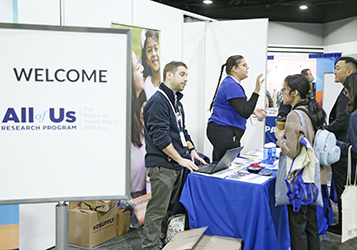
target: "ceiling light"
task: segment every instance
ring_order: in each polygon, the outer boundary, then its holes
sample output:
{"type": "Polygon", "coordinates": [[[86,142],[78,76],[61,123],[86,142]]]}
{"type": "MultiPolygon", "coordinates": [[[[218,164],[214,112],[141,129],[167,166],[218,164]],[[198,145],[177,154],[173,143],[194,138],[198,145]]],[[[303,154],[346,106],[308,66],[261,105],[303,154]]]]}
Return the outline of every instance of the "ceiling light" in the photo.
{"type": "Polygon", "coordinates": [[[212,1],[210,0],[204,0],[203,3],[206,4],[212,4],[212,1]]]}
{"type": "Polygon", "coordinates": [[[308,9],[308,6],[306,5],[302,5],[299,7],[301,10],[305,10],[308,9]]]}

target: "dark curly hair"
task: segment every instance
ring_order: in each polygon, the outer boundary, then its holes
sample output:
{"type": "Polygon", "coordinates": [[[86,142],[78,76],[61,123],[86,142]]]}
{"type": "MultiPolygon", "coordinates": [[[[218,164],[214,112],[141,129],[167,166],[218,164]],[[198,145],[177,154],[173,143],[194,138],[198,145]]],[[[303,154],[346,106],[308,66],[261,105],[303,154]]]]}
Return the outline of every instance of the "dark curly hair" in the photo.
{"type": "Polygon", "coordinates": [[[145,34],[145,41],[142,50],[142,64],[144,68],[144,72],[143,73],[144,77],[147,77],[148,75],[152,75],[152,71],[150,67],[147,63],[146,50],[147,39],[150,37],[154,39],[159,45],[159,32],[156,30],[147,30],[145,34]]]}

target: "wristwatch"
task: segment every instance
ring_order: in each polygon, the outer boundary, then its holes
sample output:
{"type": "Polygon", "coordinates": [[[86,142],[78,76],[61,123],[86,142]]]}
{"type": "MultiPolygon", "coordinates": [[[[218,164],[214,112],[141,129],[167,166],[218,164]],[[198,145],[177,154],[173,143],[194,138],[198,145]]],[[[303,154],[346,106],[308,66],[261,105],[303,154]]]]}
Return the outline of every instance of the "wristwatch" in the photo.
{"type": "Polygon", "coordinates": [[[189,154],[190,153],[194,150],[195,150],[195,147],[191,147],[193,148],[188,149],[189,154]]]}

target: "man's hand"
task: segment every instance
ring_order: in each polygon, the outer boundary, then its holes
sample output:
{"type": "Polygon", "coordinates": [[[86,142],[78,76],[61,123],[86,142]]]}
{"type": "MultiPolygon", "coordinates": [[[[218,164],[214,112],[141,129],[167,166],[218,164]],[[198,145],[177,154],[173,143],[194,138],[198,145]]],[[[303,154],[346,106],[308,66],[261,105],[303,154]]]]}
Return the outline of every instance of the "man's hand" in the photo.
{"type": "Polygon", "coordinates": [[[202,164],[204,165],[208,164],[204,161],[204,159],[199,156],[196,150],[192,150],[191,153],[190,152],[192,162],[196,162],[194,161],[197,160],[202,164]]]}
{"type": "Polygon", "coordinates": [[[176,162],[181,166],[186,168],[192,172],[195,170],[198,170],[198,167],[190,160],[183,158],[182,158],[176,162]]]}
{"type": "MultiPolygon", "coordinates": [[[[176,161],[179,165],[188,169],[192,172],[194,170],[198,170],[198,168],[194,163],[193,161],[186,159],[180,156],[180,155],[173,146],[171,142],[167,147],[163,149],[163,152],[170,157],[171,157],[172,160],[176,161]]],[[[190,147],[192,147],[191,141],[190,143],[190,147]]],[[[192,153],[191,151],[191,155],[192,157],[192,153]]],[[[196,153],[197,155],[197,152],[196,153]]]]}

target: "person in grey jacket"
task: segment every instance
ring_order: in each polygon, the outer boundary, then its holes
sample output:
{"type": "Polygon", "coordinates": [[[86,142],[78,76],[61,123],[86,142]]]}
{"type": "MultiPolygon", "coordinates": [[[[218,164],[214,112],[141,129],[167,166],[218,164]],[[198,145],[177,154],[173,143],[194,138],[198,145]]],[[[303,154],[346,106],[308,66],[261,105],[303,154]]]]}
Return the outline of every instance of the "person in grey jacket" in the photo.
{"type": "MultiPolygon", "coordinates": [[[[276,127],[275,135],[277,139],[277,145],[281,147],[281,152],[291,158],[294,158],[299,155],[301,147],[300,140],[303,136],[307,138],[312,146],[313,145],[315,134],[315,127],[321,127],[325,124],[326,114],[322,108],[317,103],[310,88],[310,85],[306,77],[301,74],[287,76],[284,81],[284,86],[282,90],[283,103],[292,105],[292,110],[299,109],[306,110],[302,114],[306,123],[307,135],[296,112],[290,112],[287,116],[285,128],[286,129],[282,130],[276,127]]],[[[316,205],[302,205],[297,213],[293,209],[293,205],[287,205],[288,211],[291,250],[312,249],[320,249],[320,245],[316,212],[316,205]]],[[[323,176],[326,172],[321,172],[321,180],[323,176]]]]}
{"type": "Polygon", "coordinates": [[[188,168],[191,172],[199,168],[194,164],[194,160],[198,160],[201,164],[207,164],[196,151],[193,143],[185,125],[185,116],[183,107],[180,101],[183,96],[181,91],[183,91],[187,83],[187,66],[182,62],[172,61],[165,66],[163,74],[164,83],[160,83],[159,90],[154,93],[148,101],[144,109],[144,130],[146,145],[145,165],[147,169],[147,174],[150,179],[151,185],[151,193],[152,197],[147,206],[145,217],[143,233],[143,243],[142,247],[144,250],[159,249],[163,246],[163,241],[166,236],[167,226],[167,220],[178,193],[181,182],[181,177],[183,168],[188,168]],[[191,154],[191,160],[183,158],[187,151],[191,154]]]}

